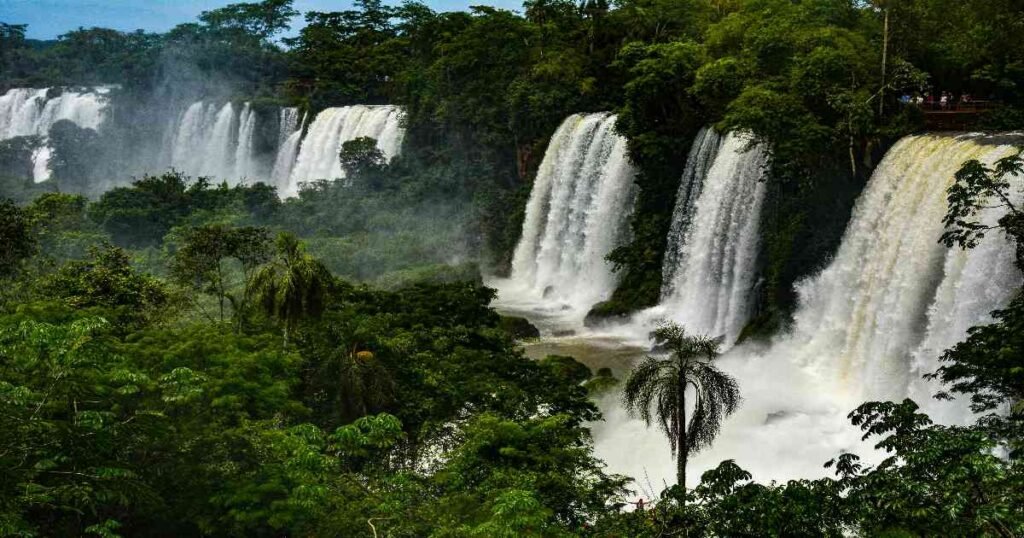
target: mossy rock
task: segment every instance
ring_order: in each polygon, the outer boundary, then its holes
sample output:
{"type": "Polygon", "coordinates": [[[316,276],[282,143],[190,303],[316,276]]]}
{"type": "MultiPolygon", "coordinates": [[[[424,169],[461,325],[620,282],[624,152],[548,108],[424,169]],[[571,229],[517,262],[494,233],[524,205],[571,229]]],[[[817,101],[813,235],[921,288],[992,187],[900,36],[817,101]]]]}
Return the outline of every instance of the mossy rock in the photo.
{"type": "Polygon", "coordinates": [[[497,327],[511,336],[512,338],[520,340],[540,337],[540,330],[532,324],[526,319],[521,317],[507,316],[501,316],[497,327]]]}
{"type": "Polygon", "coordinates": [[[609,300],[594,305],[584,318],[584,325],[589,328],[601,325],[611,321],[627,321],[632,311],[628,306],[614,300],[609,300]]]}
{"type": "Polygon", "coordinates": [[[585,365],[581,363],[571,356],[553,355],[549,355],[539,361],[540,364],[549,370],[558,377],[564,379],[573,384],[579,384],[592,378],[592,371],[585,365]]]}
{"type": "Polygon", "coordinates": [[[610,368],[600,368],[592,378],[586,381],[583,385],[591,396],[599,396],[613,391],[619,384],[619,380],[614,377],[610,368]]]}

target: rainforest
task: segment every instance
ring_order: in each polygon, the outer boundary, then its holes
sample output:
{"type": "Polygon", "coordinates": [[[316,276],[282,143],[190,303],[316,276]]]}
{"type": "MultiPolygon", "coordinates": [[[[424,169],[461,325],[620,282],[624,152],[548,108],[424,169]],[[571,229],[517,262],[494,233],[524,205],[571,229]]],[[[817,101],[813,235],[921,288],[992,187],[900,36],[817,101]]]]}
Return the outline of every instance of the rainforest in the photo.
{"type": "Polygon", "coordinates": [[[1016,0],[541,0],[442,11],[439,2],[356,0],[316,11],[303,1],[201,2],[192,17],[138,30],[105,28],[99,16],[117,12],[127,21],[149,2],[15,2],[0,2],[0,537],[252,537],[1024,537],[1024,6],[1016,0]],[[33,22],[61,5],[86,17],[51,36],[34,33],[33,22]]]}

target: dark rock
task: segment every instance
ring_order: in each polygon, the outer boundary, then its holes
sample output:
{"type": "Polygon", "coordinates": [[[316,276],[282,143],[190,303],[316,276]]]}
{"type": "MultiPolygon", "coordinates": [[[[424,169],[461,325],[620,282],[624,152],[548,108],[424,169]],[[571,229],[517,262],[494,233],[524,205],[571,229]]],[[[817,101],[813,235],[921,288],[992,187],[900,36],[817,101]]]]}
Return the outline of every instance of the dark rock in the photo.
{"type": "Polygon", "coordinates": [[[500,320],[498,324],[498,328],[504,331],[513,338],[521,340],[540,337],[540,331],[526,319],[521,317],[507,316],[501,316],[500,320]]]}
{"type": "Polygon", "coordinates": [[[612,322],[624,322],[629,320],[630,313],[621,310],[618,304],[611,301],[605,301],[594,305],[584,318],[584,325],[589,328],[595,327],[612,322]]]}

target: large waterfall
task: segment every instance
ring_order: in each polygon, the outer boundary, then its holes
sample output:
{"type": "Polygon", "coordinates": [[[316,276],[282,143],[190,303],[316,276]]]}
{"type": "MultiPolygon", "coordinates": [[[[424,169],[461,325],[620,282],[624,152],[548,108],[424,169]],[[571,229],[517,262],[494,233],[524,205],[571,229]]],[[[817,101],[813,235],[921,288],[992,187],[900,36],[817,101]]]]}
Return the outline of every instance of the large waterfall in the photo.
{"type": "MultiPolygon", "coordinates": [[[[45,139],[54,123],[61,120],[69,120],[83,128],[98,130],[103,122],[107,108],[109,88],[99,87],[86,91],[59,90],[47,88],[38,89],[20,88],[12,89],[0,97],[0,140],[21,136],[41,136],[45,139]]],[[[36,182],[48,179],[50,174],[48,164],[51,151],[45,144],[38,148],[33,155],[33,175],[36,182]]]]}
{"type": "Polygon", "coordinates": [[[358,105],[324,109],[315,118],[301,142],[296,162],[291,170],[287,187],[282,191],[282,195],[291,196],[297,194],[300,183],[320,179],[334,179],[343,177],[339,155],[342,143],[361,137],[375,138],[378,147],[388,161],[399,153],[405,130],[401,126],[401,108],[394,106],[386,105],[370,106],[358,105]]]}
{"type": "MultiPolygon", "coordinates": [[[[929,397],[939,389],[920,375],[935,371],[941,351],[964,339],[968,328],[990,321],[989,312],[1008,303],[1023,278],[1013,264],[1013,249],[1002,233],[992,232],[973,250],[949,249],[939,243],[946,207],[946,191],[962,163],[972,158],[990,163],[1015,151],[1004,139],[971,135],[906,137],[894,146],[882,161],[860,197],[837,254],[823,271],[798,285],[799,303],[791,330],[765,345],[743,344],[728,351],[720,365],[737,377],[745,400],[739,412],[727,420],[712,447],[692,460],[692,478],[726,458],[735,460],[762,481],[821,476],[823,463],[844,451],[856,452],[871,462],[879,458],[845,416],[863,400],[914,398],[935,419],[961,423],[970,417],[964,403],[937,402],[929,397]]],[[[603,402],[606,423],[595,425],[596,453],[608,461],[610,470],[634,476],[671,479],[674,469],[663,435],[626,416],[615,401],[603,402]],[[635,457],[640,446],[645,457],[635,457]]],[[[999,217],[991,212],[982,217],[992,223],[999,217]]],[[[694,220],[690,227],[696,233],[702,225],[694,220]]],[[[702,199],[711,187],[706,182],[702,199]]]]}
{"type": "Polygon", "coordinates": [[[963,338],[967,328],[986,319],[989,311],[1006,303],[1020,276],[1012,264],[1012,252],[1001,233],[993,233],[975,250],[948,249],[938,243],[947,206],[945,196],[957,169],[969,158],[990,163],[1012,152],[1014,148],[974,136],[945,137],[920,136],[905,138],[889,151],[862,195],[835,259],[822,273],[799,286],[800,306],[795,316],[794,330],[785,345],[796,346],[794,359],[853,400],[868,398],[897,398],[905,396],[911,383],[934,362],[922,355],[936,356],[943,348],[963,338]],[[914,352],[920,345],[925,347],[914,360],[914,352]]]}
{"type": "Polygon", "coordinates": [[[541,301],[582,314],[592,305],[609,297],[614,288],[615,280],[610,263],[604,258],[624,239],[635,196],[633,181],[635,172],[627,157],[625,140],[615,132],[616,116],[605,113],[572,115],[563,122],[551,139],[534,183],[526,210],[522,235],[514,254],[510,281],[502,289],[501,300],[506,301],[541,301]]]}
{"type": "Polygon", "coordinates": [[[748,136],[732,133],[721,139],[712,128],[701,130],[693,145],[680,186],[667,245],[661,306],[665,316],[681,323],[691,332],[724,337],[729,344],[735,340],[748,318],[755,274],[761,210],[765,192],[764,176],[767,154],[762,146],[753,144],[748,136]]]}

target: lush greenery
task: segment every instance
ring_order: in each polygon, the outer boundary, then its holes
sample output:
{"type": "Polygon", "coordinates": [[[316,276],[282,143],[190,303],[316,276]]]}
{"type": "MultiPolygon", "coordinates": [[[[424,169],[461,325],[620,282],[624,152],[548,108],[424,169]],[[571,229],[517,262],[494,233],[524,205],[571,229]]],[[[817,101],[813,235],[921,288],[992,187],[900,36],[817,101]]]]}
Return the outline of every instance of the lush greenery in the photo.
{"type": "MultiPolygon", "coordinates": [[[[593,454],[587,422],[600,418],[587,394],[621,390],[607,371],[595,375],[568,356],[528,361],[513,338],[535,335],[523,322],[498,316],[488,306],[494,292],[473,283],[414,283],[389,292],[351,284],[334,276],[294,235],[267,227],[289,207],[246,187],[213,187],[171,174],[112,192],[91,205],[81,196],[46,193],[24,207],[5,202],[0,236],[5,248],[0,314],[0,535],[204,536],[663,536],[667,534],[807,536],[1016,536],[1024,532],[1024,412],[1020,379],[1022,302],[1019,298],[943,356],[944,365],[936,374],[952,393],[967,394],[984,417],[972,426],[935,426],[912,401],[864,403],[849,416],[890,457],[868,468],[853,454],[836,455],[835,478],[760,485],[731,460],[704,474],[697,488],[671,487],[641,510],[626,511],[629,482],[607,474],[593,454]]],[[[650,359],[624,386],[635,407],[673,432],[683,470],[686,455],[712,441],[720,419],[738,405],[737,387],[706,361],[718,346],[668,326],[660,334],[671,352],[669,359],[650,359]],[[679,382],[697,385],[700,401],[692,418],[682,413],[679,382]]],[[[968,162],[950,193],[947,242],[969,248],[980,233],[1007,233],[1021,246],[1020,213],[1008,197],[1008,215],[990,230],[974,220],[984,200],[1010,192],[1005,176],[1021,167],[1015,156],[992,167],[968,162]]]]}
{"type": "MultiPolygon", "coordinates": [[[[361,0],[349,11],[305,14],[306,25],[291,38],[280,38],[295,13],[289,0],[267,0],[227,5],[162,34],[81,28],[48,43],[28,40],[21,25],[0,22],[0,87],[117,84],[126,104],[115,140],[126,143],[148,126],[124,119],[162,99],[248,99],[258,107],[294,103],[312,114],[326,106],[386,102],[405,106],[408,133],[403,154],[387,164],[369,139],[356,139],[341,149],[346,181],[316,181],[285,202],[266,184],[230,186],[173,172],[127,181],[94,132],[63,121],[50,132],[55,179],[38,186],[27,179],[37,136],[0,141],[0,494],[0,536],[764,536],[1024,536],[1024,298],[1020,296],[944,355],[934,377],[984,415],[972,426],[937,426],[912,402],[864,402],[849,418],[890,457],[870,468],[852,454],[836,455],[833,478],[761,484],[730,460],[703,475],[697,488],[671,487],[644,510],[625,510],[630,485],[594,457],[587,423],[600,418],[588,395],[623,390],[607,369],[594,374],[568,356],[527,361],[515,340],[537,336],[535,327],[489,309],[493,291],[479,285],[480,263],[503,271],[519,233],[524,201],[547,139],[569,112],[614,110],[639,172],[631,242],[611,254],[623,283],[598,314],[617,315],[656,302],[666,233],[686,152],[701,125],[747,130],[772,148],[758,319],[748,333],[771,329],[787,319],[794,281],[817,267],[835,246],[859,189],[888,141],[923,125],[918,109],[899,103],[903,93],[949,91],[999,101],[988,124],[1018,128],[1024,115],[1024,7],[1012,0],[658,0],[531,0],[520,14],[487,7],[441,14],[413,1],[397,6],[361,0]]],[[[720,418],[738,406],[737,387],[708,363],[715,344],[667,331],[674,358],[652,360],[624,386],[634,408],[670,432],[684,471],[686,455],[711,441],[720,418]],[[687,424],[679,380],[696,385],[706,407],[687,424]]],[[[950,191],[945,244],[971,249],[982,234],[1006,233],[1024,270],[1024,218],[1007,177],[1023,170],[1019,156],[991,166],[968,162],[950,191]],[[978,210],[994,201],[1007,211],[994,227],[976,222],[978,210]]]]}

